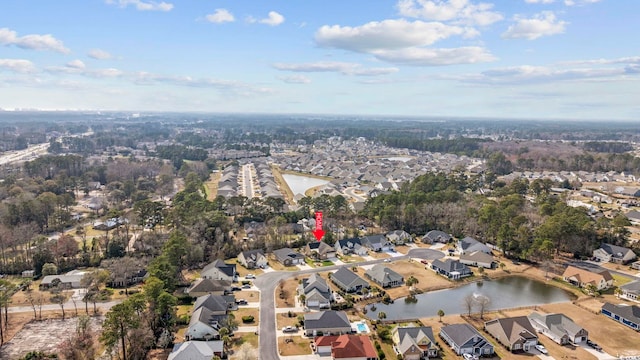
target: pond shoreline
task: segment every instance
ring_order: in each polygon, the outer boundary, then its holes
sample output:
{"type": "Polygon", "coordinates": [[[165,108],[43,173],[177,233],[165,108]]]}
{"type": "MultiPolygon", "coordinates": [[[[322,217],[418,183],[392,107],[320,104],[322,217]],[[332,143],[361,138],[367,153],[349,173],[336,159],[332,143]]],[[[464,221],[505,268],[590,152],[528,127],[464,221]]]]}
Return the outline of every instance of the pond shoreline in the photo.
{"type": "Polygon", "coordinates": [[[463,303],[463,294],[471,290],[475,297],[482,295],[485,282],[490,283],[489,288],[483,292],[494,300],[495,308],[491,307],[485,310],[490,312],[513,308],[526,308],[555,303],[569,302],[574,303],[583,299],[589,299],[587,295],[554,280],[552,276],[542,276],[541,270],[533,266],[529,266],[519,271],[505,270],[495,270],[493,274],[486,274],[469,278],[459,282],[451,282],[446,285],[428,286],[408,294],[418,296],[419,309],[412,309],[412,303],[405,303],[406,296],[397,296],[393,298],[391,304],[383,304],[380,300],[373,302],[368,301],[357,306],[357,311],[370,320],[374,319],[376,312],[385,312],[391,321],[407,320],[402,317],[413,318],[419,318],[436,316],[428,313],[434,309],[427,310],[420,303],[444,307],[447,313],[464,313],[449,300],[455,299],[456,303],[463,303]],[[453,290],[449,298],[435,295],[444,290],[453,290]],[[468,287],[466,290],[456,291],[454,290],[463,286],[468,287]],[[523,287],[523,296],[521,291],[517,291],[517,286],[523,287]],[[472,284],[477,284],[473,288],[469,288],[472,284]],[[507,280],[511,277],[515,280],[507,280]]]}

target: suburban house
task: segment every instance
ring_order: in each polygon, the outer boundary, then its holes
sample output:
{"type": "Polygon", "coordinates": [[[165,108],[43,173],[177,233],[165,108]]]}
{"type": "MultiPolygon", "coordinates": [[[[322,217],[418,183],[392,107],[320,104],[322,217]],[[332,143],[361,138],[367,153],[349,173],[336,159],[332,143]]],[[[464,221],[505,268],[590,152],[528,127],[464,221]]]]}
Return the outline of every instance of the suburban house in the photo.
{"type": "Polygon", "coordinates": [[[325,280],[319,275],[314,273],[309,278],[303,279],[299,289],[299,294],[303,294],[305,297],[305,304],[307,307],[320,308],[330,308],[331,296],[331,291],[325,280]]]}
{"type": "Polygon", "coordinates": [[[306,336],[331,335],[349,334],[352,331],[350,323],[345,312],[341,311],[327,310],[328,311],[323,311],[308,313],[304,313],[304,328],[306,336]]]}
{"type": "Polygon", "coordinates": [[[290,248],[284,248],[278,249],[273,251],[276,260],[285,266],[294,266],[300,264],[305,264],[305,256],[297,252],[290,248]]]}
{"type": "Polygon", "coordinates": [[[402,245],[407,242],[411,242],[412,238],[410,234],[403,230],[395,230],[386,234],[387,239],[393,244],[398,245],[402,245]]]}
{"type": "Polygon", "coordinates": [[[85,273],[72,273],[74,274],[58,275],[48,275],[43,278],[39,287],[42,291],[56,286],[63,289],[72,289],[81,287],[81,281],[85,273]]]}
{"type": "Polygon", "coordinates": [[[352,254],[360,256],[364,256],[367,255],[368,251],[362,244],[360,238],[351,238],[349,239],[337,240],[334,246],[338,255],[348,255],[352,254]]]}
{"type": "Polygon", "coordinates": [[[345,334],[344,335],[322,336],[317,337],[314,341],[315,350],[318,355],[323,356],[330,356],[334,359],[357,360],[378,360],[378,356],[374,346],[368,336],[364,336],[345,334]]]}
{"type": "Polygon", "coordinates": [[[342,267],[335,272],[331,274],[330,278],[332,282],[342,290],[349,293],[361,291],[364,288],[370,288],[370,284],[355,273],[345,267],[342,267]]]}
{"type": "Polygon", "coordinates": [[[231,290],[231,282],[224,280],[217,280],[211,279],[199,278],[188,288],[185,291],[189,296],[194,297],[198,297],[209,294],[218,295],[223,295],[231,290]]]}
{"type": "Polygon", "coordinates": [[[443,261],[439,259],[433,260],[431,267],[436,273],[446,277],[452,280],[456,280],[472,275],[470,268],[466,265],[461,263],[460,261],[448,258],[443,261]]]}
{"type": "Polygon", "coordinates": [[[531,324],[529,320],[526,316],[515,317],[496,319],[485,322],[485,330],[493,337],[512,352],[519,351],[524,351],[526,352],[533,348],[538,342],[536,331],[531,324]]]}
{"type": "Polygon", "coordinates": [[[563,314],[541,314],[533,311],[528,317],[535,330],[543,334],[562,346],[563,345],[571,343],[576,344],[588,341],[588,331],[582,327],[578,325],[571,319],[563,314]]]}
{"type": "Polygon", "coordinates": [[[193,311],[203,307],[208,309],[210,311],[215,315],[222,315],[226,314],[228,310],[235,308],[235,298],[233,295],[227,296],[208,294],[197,298],[194,304],[193,311]]]}
{"type": "Polygon", "coordinates": [[[236,264],[226,264],[222,259],[218,259],[204,267],[201,273],[202,278],[218,280],[223,280],[232,282],[236,280],[236,264]]]}
{"type": "Polygon", "coordinates": [[[386,236],[382,234],[372,235],[366,236],[361,240],[363,245],[371,250],[376,252],[393,250],[394,247],[392,243],[388,240],[386,236]]]}
{"type": "Polygon", "coordinates": [[[185,340],[202,340],[206,341],[213,340],[220,340],[220,329],[223,327],[227,320],[227,315],[218,315],[204,306],[203,306],[193,311],[185,336],[185,340]]]}
{"type": "Polygon", "coordinates": [[[238,256],[238,262],[248,269],[260,268],[264,268],[268,265],[268,261],[262,249],[252,249],[254,250],[249,250],[241,252],[238,256]]]}
{"type": "Polygon", "coordinates": [[[616,305],[609,303],[605,303],[601,309],[601,313],[606,316],[627,326],[633,329],[633,330],[640,331],[640,307],[633,305],[623,305],[625,304],[616,305]]]}
{"type": "Polygon", "coordinates": [[[493,255],[480,251],[473,251],[475,252],[461,254],[459,258],[460,263],[471,266],[479,267],[483,267],[489,269],[494,268],[496,265],[493,255]]]}
{"type": "Polygon", "coordinates": [[[635,254],[632,250],[627,248],[606,243],[603,243],[600,248],[593,251],[593,257],[600,261],[605,262],[611,262],[619,264],[626,264],[635,260],[637,256],[635,254]]]}
{"type": "Polygon", "coordinates": [[[405,282],[402,276],[396,272],[390,269],[382,264],[377,264],[370,269],[365,272],[365,276],[377,284],[384,288],[401,286],[405,282]]]}
{"type": "Polygon", "coordinates": [[[224,353],[224,346],[223,341],[186,341],[186,342],[174,344],[172,351],[169,355],[167,360],[211,360],[215,355],[223,359],[224,353]]]}
{"type": "Polygon", "coordinates": [[[322,241],[312,241],[305,246],[303,251],[305,255],[309,256],[311,258],[318,260],[325,260],[331,258],[335,258],[336,254],[335,248],[322,241]]]}
{"type": "Polygon", "coordinates": [[[438,348],[431,327],[401,327],[399,326],[394,329],[392,333],[392,339],[397,350],[404,360],[421,360],[433,357],[438,357],[438,348]]]}
{"type": "Polygon", "coordinates": [[[442,231],[436,230],[431,230],[424,235],[421,242],[431,244],[438,243],[447,243],[452,240],[452,237],[448,234],[442,231]]]}
{"type": "Polygon", "coordinates": [[[472,326],[469,324],[465,323],[463,324],[455,324],[443,326],[440,332],[440,336],[454,351],[457,355],[468,354],[481,356],[486,355],[492,355],[494,352],[494,346],[485,338],[472,326]]]}
{"type": "Polygon", "coordinates": [[[459,254],[472,253],[478,251],[480,251],[488,254],[492,253],[491,249],[486,245],[480,242],[473,238],[469,237],[466,237],[460,240],[459,240],[457,245],[457,249],[456,249],[459,254]]]}
{"type": "Polygon", "coordinates": [[[640,281],[639,280],[630,282],[619,287],[621,292],[620,297],[631,301],[640,302],[640,281]]]}
{"type": "Polygon", "coordinates": [[[606,270],[599,272],[591,272],[591,271],[575,267],[570,265],[565,270],[562,276],[564,280],[572,284],[581,288],[585,288],[590,285],[594,285],[598,291],[607,289],[613,286],[613,276],[606,270]]]}

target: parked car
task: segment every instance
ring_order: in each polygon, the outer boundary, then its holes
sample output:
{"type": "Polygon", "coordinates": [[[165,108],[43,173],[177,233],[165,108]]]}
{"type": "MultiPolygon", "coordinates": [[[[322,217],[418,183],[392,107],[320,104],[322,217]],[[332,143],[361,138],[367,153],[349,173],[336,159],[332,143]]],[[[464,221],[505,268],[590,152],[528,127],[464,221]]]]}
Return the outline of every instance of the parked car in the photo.
{"type": "Polygon", "coordinates": [[[540,353],[544,354],[548,354],[548,352],[546,348],[545,349],[544,345],[538,344],[534,346],[540,353]]]}
{"type": "Polygon", "coordinates": [[[231,289],[231,291],[240,291],[241,289],[240,287],[236,286],[232,286],[231,289]]]}
{"type": "Polygon", "coordinates": [[[298,328],[296,327],[290,326],[286,326],[282,328],[282,332],[286,333],[289,332],[297,332],[298,330],[298,328]]]}
{"type": "Polygon", "coordinates": [[[427,264],[430,262],[428,260],[424,259],[423,259],[419,261],[423,264],[427,264]]]}
{"type": "Polygon", "coordinates": [[[246,285],[242,285],[241,288],[244,289],[251,289],[251,285],[249,284],[244,284],[246,285]]]}
{"type": "Polygon", "coordinates": [[[247,300],[243,299],[238,299],[235,301],[237,305],[246,305],[248,304],[247,300]]]}
{"type": "Polygon", "coordinates": [[[385,260],[384,258],[384,262],[391,262],[391,259],[390,258],[386,258],[385,260]]]}
{"type": "Polygon", "coordinates": [[[480,358],[476,355],[471,354],[465,353],[464,352],[463,357],[466,360],[477,360],[480,358]]]}
{"type": "Polygon", "coordinates": [[[245,277],[245,279],[254,279],[256,278],[254,274],[247,274],[245,277]]]}

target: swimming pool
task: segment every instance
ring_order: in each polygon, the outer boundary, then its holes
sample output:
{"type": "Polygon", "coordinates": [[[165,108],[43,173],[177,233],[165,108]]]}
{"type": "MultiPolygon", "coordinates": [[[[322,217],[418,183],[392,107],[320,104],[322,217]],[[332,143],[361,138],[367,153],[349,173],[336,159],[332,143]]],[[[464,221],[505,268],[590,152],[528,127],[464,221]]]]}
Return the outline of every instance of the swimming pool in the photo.
{"type": "Polygon", "coordinates": [[[368,328],[366,324],[361,322],[362,323],[357,323],[357,327],[358,333],[366,333],[368,332],[368,328]]]}

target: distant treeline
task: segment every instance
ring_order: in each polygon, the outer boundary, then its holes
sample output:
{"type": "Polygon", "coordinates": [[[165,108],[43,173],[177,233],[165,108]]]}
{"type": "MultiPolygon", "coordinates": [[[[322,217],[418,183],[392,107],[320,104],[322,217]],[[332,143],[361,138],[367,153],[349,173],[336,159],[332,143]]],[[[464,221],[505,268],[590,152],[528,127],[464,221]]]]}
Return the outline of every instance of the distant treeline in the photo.
{"type": "Polygon", "coordinates": [[[203,161],[207,158],[208,154],[206,150],[199,148],[189,148],[185,146],[179,145],[160,145],[156,147],[156,155],[161,158],[170,160],[175,159],[198,161],[203,161]]]}
{"type": "Polygon", "coordinates": [[[460,155],[472,155],[481,149],[481,144],[490,140],[471,138],[443,139],[421,139],[415,138],[409,133],[403,133],[393,137],[387,137],[379,139],[388,146],[399,148],[405,148],[422,151],[459,154],[460,155]]]}
{"type": "Polygon", "coordinates": [[[628,143],[618,142],[586,142],[583,146],[585,150],[590,151],[605,153],[622,153],[634,150],[633,149],[632,145],[628,143]]]}

